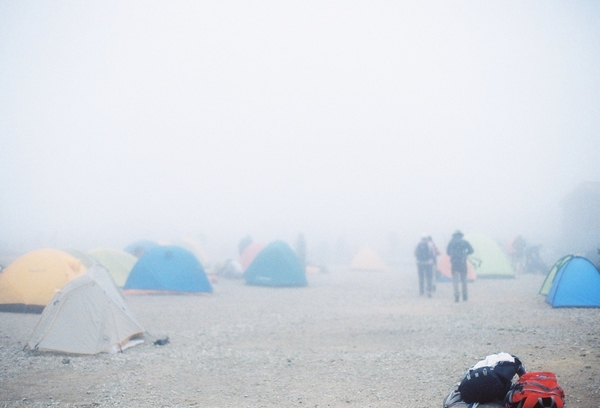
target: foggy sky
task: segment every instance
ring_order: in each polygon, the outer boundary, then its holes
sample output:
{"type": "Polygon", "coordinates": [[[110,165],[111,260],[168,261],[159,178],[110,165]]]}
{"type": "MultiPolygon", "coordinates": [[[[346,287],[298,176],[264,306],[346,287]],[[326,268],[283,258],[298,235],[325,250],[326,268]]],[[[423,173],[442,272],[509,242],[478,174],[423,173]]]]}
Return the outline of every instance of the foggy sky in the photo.
{"type": "Polygon", "coordinates": [[[309,240],[334,240],[343,234],[367,241],[393,233],[412,243],[423,231],[445,239],[456,228],[487,233],[500,239],[520,233],[547,238],[555,233],[560,200],[583,181],[600,181],[600,4],[591,1],[325,2],[220,1],[186,2],[37,2],[3,1],[0,6],[0,246],[121,247],[139,238],[168,239],[189,235],[233,245],[246,233],[265,242],[280,238],[290,240],[303,231],[309,240]]]}

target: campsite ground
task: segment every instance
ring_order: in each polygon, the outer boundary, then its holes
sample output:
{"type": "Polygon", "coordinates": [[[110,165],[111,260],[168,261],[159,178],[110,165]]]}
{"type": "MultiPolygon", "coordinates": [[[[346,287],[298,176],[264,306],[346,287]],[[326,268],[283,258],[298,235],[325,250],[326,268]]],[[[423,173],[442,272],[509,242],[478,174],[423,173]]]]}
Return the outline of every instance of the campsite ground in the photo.
{"type": "Polygon", "coordinates": [[[341,269],[325,274],[310,274],[308,288],[268,288],[247,286],[241,281],[219,280],[212,296],[130,296],[125,299],[148,333],[145,343],[115,355],[75,356],[30,353],[21,351],[40,315],[0,313],[0,406],[136,407],[179,406],[218,407],[440,407],[446,395],[468,367],[488,354],[503,351],[519,356],[529,371],[555,371],[571,408],[600,408],[600,309],[552,309],[537,292],[544,277],[537,275],[524,275],[512,280],[480,280],[470,284],[470,301],[454,304],[449,283],[438,283],[433,299],[418,297],[415,267],[408,265],[386,273],[352,272],[341,269]],[[169,335],[170,344],[154,347],[152,339],[169,335]]]}

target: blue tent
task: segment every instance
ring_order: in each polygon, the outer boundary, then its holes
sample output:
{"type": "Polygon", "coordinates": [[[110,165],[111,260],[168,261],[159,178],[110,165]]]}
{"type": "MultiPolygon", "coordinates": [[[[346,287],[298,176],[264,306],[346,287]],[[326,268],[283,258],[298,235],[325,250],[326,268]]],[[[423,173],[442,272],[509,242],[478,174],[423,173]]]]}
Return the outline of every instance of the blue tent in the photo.
{"type": "Polygon", "coordinates": [[[125,252],[127,252],[139,258],[146,252],[151,249],[160,246],[159,244],[153,241],[147,240],[139,240],[124,248],[125,252]]]}
{"type": "Polygon", "coordinates": [[[157,291],[180,292],[212,292],[212,288],[202,265],[192,253],[182,248],[175,246],[160,246],[148,250],[136,263],[130,273],[123,289],[125,290],[146,291],[152,292],[157,291]]]}
{"type": "Polygon", "coordinates": [[[575,256],[561,266],[556,275],[546,299],[553,307],[600,307],[600,273],[592,263],[585,258],[575,256]]]}
{"type": "Polygon", "coordinates": [[[252,285],[284,287],[282,286],[306,286],[307,282],[305,270],[299,258],[286,242],[280,241],[275,241],[261,250],[248,267],[244,274],[246,283],[252,285]]]}

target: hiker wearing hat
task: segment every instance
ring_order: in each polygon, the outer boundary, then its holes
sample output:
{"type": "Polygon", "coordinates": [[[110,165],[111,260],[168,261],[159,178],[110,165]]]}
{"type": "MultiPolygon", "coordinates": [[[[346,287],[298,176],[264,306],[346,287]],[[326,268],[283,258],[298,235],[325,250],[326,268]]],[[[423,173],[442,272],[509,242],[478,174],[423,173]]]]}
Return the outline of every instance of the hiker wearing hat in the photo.
{"type": "Polygon", "coordinates": [[[460,298],[459,281],[460,281],[462,288],[462,293],[463,301],[468,301],[467,278],[467,256],[475,252],[469,242],[463,239],[464,234],[458,229],[452,236],[452,238],[447,247],[447,253],[450,258],[455,302],[459,302],[460,298]]]}

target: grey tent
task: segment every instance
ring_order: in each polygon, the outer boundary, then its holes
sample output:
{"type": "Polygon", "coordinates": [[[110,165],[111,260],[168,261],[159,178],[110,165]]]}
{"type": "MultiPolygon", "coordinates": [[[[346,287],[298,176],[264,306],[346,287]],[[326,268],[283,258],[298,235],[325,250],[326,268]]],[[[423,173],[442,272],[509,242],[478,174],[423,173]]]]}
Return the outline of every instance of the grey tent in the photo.
{"type": "Polygon", "coordinates": [[[83,275],[69,282],[57,292],[45,309],[25,348],[40,351],[51,351],[82,354],[95,354],[101,352],[120,351],[128,346],[131,339],[142,335],[145,331],[136,320],[126,305],[114,282],[107,271],[99,265],[94,265],[83,275]]]}

